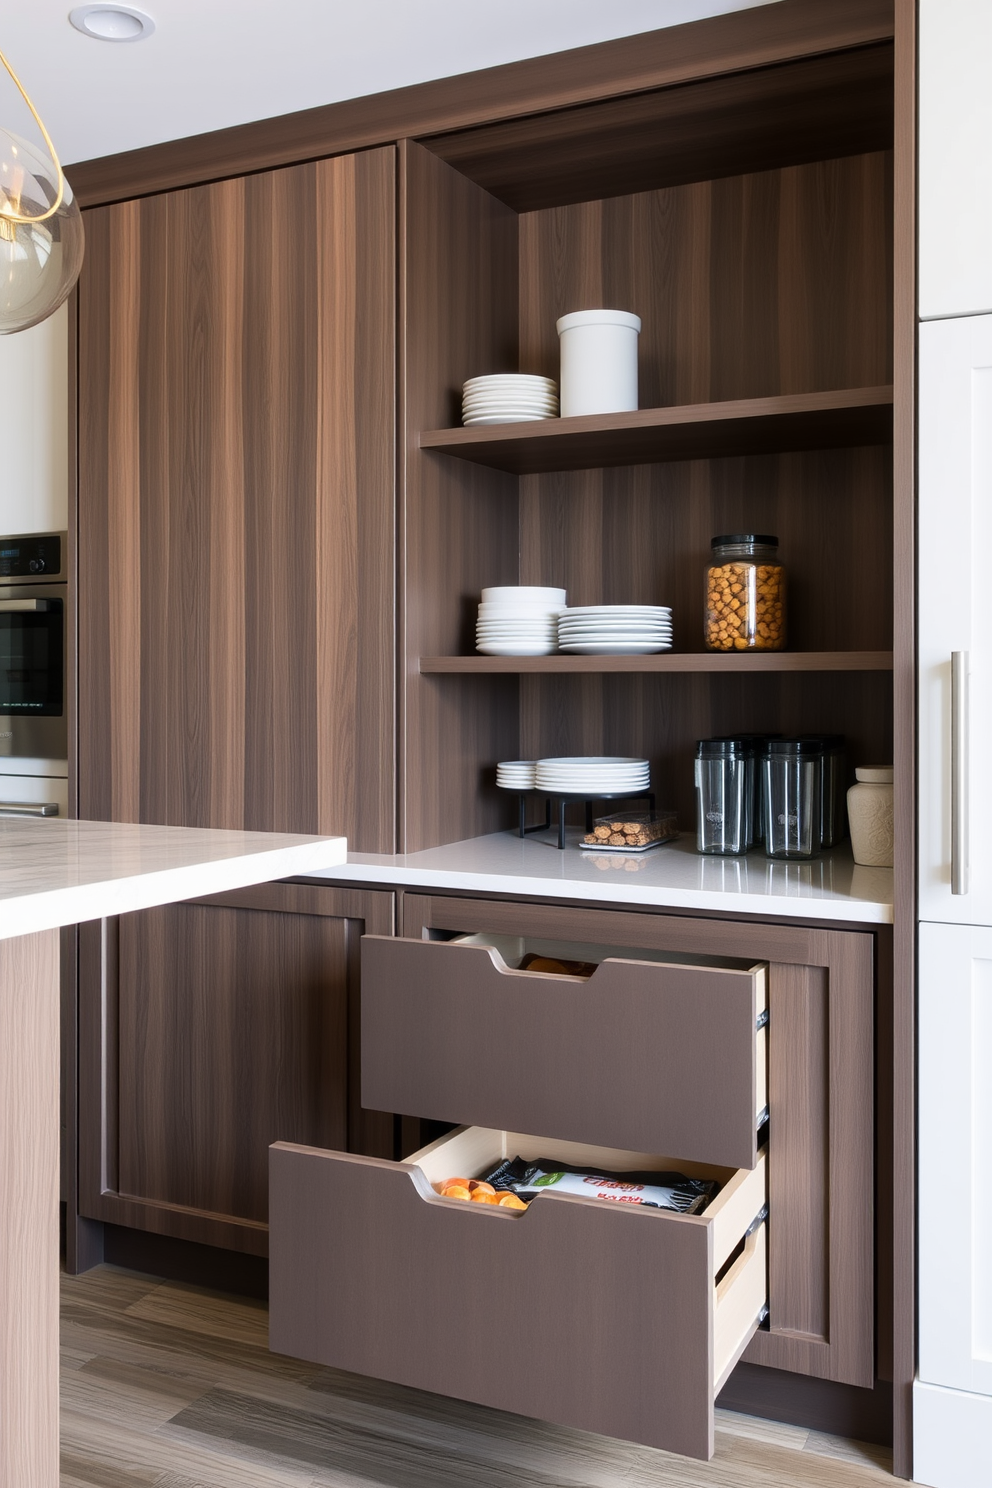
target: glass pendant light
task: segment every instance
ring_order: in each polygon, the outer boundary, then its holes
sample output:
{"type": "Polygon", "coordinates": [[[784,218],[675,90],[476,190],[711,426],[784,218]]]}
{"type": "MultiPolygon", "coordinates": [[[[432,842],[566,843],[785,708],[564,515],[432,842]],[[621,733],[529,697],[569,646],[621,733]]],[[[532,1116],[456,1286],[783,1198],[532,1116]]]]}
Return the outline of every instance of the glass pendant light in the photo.
{"type": "Polygon", "coordinates": [[[20,93],[39,128],[50,157],[12,131],[0,128],[0,335],[21,331],[47,318],[64,302],[77,280],[83,259],[84,235],[81,215],[46,129],[6,57],[0,51],[0,60],[20,93]]]}

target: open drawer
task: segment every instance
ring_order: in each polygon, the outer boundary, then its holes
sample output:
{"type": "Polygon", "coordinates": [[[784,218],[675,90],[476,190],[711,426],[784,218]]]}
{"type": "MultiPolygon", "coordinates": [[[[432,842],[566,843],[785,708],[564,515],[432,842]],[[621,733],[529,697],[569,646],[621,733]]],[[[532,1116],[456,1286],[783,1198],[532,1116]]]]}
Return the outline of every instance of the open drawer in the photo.
{"type": "MultiPolygon", "coordinates": [[[[515,970],[506,940],[483,944],[364,936],[362,942],[362,1103],[364,1107],[463,1124],[541,1132],[565,1140],[602,1143],[631,1151],[678,1152],[686,1159],[737,1167],[753,1167],[757,1154],[757,1129],[766,1106],[766,966],[745,961],[721,963],[596,946],[554,947],[600,963],[590,978],[515,970]]],[[[513,945],[551,953],[552,942],[519,941],[513,945]]]]}
{"type": "Polygon", "coordinates": [[[665,1158],[467,1127],[441,1139],[402,1163],[279,1143],[270,1148],[270,1347],[277,1352],[701,1458],[712,1456],[714,1398],[757,1326],[767,1296],[765,1224],[758,1221],[767,1197],[764,1157],[750,1170],[713,1169],[665,1158]],[[507,1154],[623,1170],[676,1168],[693,1176],[718,1178],[722,1187],[701,1214],[692,1216],[558,1193],[543,1193],[521,1212],[441,1197],[432,1186],[452,1176],[476,1176],[507,1154]]]}

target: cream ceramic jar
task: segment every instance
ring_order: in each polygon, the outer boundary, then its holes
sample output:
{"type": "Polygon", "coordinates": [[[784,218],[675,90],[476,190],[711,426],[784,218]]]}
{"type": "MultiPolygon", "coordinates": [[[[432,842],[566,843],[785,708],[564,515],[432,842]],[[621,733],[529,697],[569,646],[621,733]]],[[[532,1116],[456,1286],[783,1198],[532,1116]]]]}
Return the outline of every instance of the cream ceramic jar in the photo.
{"type": "Polygon", "coordinates": [[[848,790],[847,799],[850,832],[855,863],[866,866],[893,866],[893,767],[862,767],[855,770],[857,783],[848,790]]]}

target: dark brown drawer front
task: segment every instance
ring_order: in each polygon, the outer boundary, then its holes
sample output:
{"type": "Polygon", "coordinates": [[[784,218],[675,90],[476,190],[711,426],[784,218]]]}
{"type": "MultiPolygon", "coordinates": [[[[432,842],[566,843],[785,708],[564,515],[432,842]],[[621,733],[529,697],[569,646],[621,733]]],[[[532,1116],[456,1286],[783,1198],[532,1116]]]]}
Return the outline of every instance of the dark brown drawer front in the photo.
{"type": "Polygon", "coordinates": [[[518,972],[496,964],[485,947],[365,936],[362,942],[362,1098],[364,1107],[484,1127],[501,1127],[738,1168],[755,1166],[756,1115],[764,1085],[764,1036],[755,1034],[763,972],[621,960],[604,960],[590,979],[518,972]]]}
{"type": "MultiPolygon", "coordinates": [[[[523,1214],[440,1198],[417,1166],[279,1144],[270,1149],[270,1347],[276,1352],[702,1458],[712,1455],[714,1391],[754,1330],[765,1295],[764,1231],[752,1235],[729,1280],[715,1284],[714,1257],[722,1239],[707,1216],[687,1217],[578,1197],[542,1196],[523,1214]]],[[[763,1172],[748,1171],[727,1221],[741,1235],[761,1203],[763,1172]]]]}

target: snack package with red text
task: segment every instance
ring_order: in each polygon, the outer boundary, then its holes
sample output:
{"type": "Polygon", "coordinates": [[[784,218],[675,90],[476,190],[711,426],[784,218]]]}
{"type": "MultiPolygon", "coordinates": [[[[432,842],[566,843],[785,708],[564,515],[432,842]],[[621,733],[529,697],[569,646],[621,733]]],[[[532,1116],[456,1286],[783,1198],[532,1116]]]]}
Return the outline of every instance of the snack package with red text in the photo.
{"type": "Polygon", "coordinates": [[[612,1172],[587,1169],[549,1159],[526,1160],[517,1157],[503,1160],[482,1177],[498,1191],[509,1191],[528,1201],[547,1191],[572,1194],[626,1204],[665,1209],[694,1215],[704,1208],[718,1189],[717,1181],[694,1179],[676,1172],[612,1172]]]}

